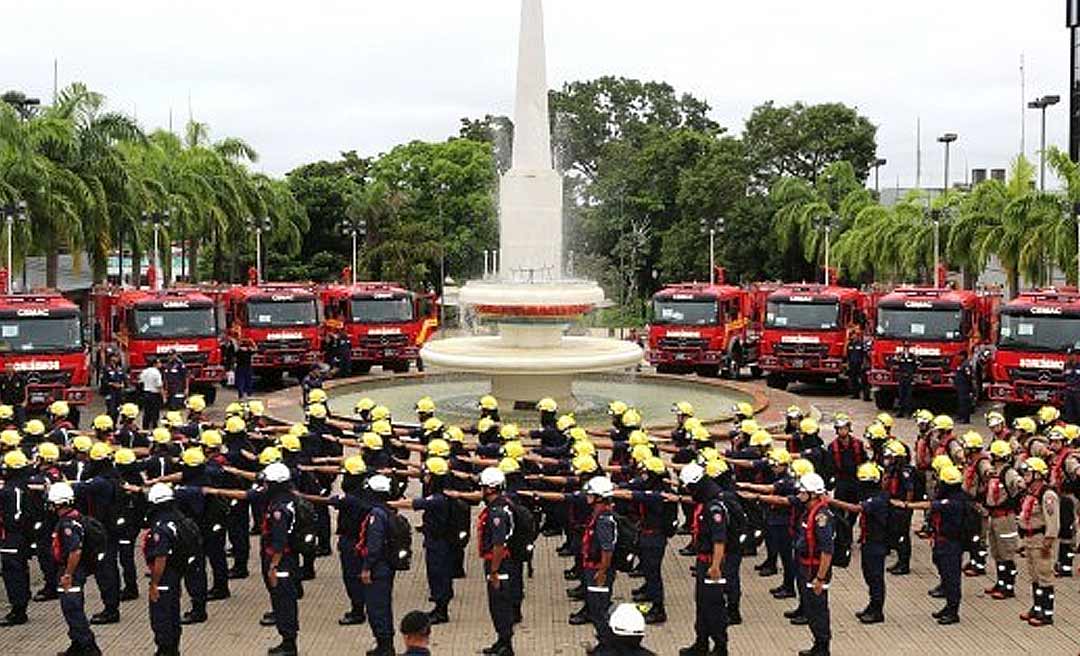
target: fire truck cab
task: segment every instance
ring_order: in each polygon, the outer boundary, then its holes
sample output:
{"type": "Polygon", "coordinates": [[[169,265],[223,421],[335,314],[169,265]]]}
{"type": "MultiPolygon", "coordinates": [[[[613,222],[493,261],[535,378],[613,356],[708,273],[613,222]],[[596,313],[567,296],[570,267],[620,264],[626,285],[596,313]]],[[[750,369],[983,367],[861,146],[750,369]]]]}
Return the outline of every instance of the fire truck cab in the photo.
{"type": "Polygon", "coordinates": [[[750,367],[753,375],[758,375],[759,312],[755,309],[754,295],[746,289],[723,284],[687,283],[665,287],[653,296],[647,355],[649,361],[659,373],[685,373],[696,372],[700,375],[714,377],[722,373],[728,377],[737,378],[744,367],[750,367]]]}
{"type": "Polygon", "coordinates": [[[996,329],[996,311],[1000,297],[994,294],[944,288],[902,287],[881,297],[877,304],[876,327],[868,379],[873,388],[878,409],[892,409],[898,392],[897,354],[908,348],[918,361],[913,384],[913,390],[940,392],[952,391],[955,371],[970,357],[974,367],[973,388],[978,396],[983,376],[980,352],[988,343],[996,329]]]}
{"type": "Polygon", "coordinates": [[[1065,375],[1070,355],[1080,354],[1080,293],[1075,289],[1050,289],[1024,292],[1001,308],[1000,323],[986,390],[989,400],[1004,404],[1007,415],[1013,416],[1030,407],[1049,404],[1061,406],[1064,402],[1065,375]]]}
{"type": "Polygon", "coordinates": [[[317,295],[310,286],[282,283],[264,283],[257,285],[229,287],[214,293],[219,312],[218,321],[225,326],[227,337],[253,344],[255,351],[252,357],[252,366],[257,376],[279,379],[286,371],[300,380],[312,367],[322,362],[321,339],[317,295]]]}
{"type": "Polygon", "coordinates": [[[761,365],[770,387],[784,390],[791,381],[820,382],[825,381],[836,382],[846,375],[848,347],[853,336],[858,334],[858,327],[865,327],[873,321],[870,315],[870,296],[854,289],[816,284],[784,285],[768,296],[765,320],[761,343],[761,365]]]}
{"type": "Polygon", "coordinates": [[[99,361],[103,363],[108,351],[119,352],[134,384],[150,358],[164,359],[174,352],[185,362],[190,388],[199,390],[211,404],[216,397],[216,384],[224,379],[218,328],[213,301],[203,293],[188,289],[151,290],[106,288],[94,291],[95,329],[101,351],[99,361]]]}
{"type": "Polygon", "coordinates": [[[73,405],[84,405],[90,402],[92,395],[89,384],[89,354],[84,344],[79,307],[57,293],[0,294],[0,365],[6,382],[17,382],[27,408],[33,410],[41,409],[56,400],[64,400],[73,405]]]}
{"type": "Polygon", "coordinates": [[[439,325],[438,306],[434,295],[413,292],[397,284],[378,282],[364,282],[353,285],[333,285],[324,287],[320,291],[328,331],[342,331],[348,338],[351,349],[351,365],[353,373],[368,373],[372,366],[379,365],[385,370],[401,373],[409,371],[411,361],[416,361],[419,371],[424,367],[419,356],[420,348],[433,336],[439,325]]]}

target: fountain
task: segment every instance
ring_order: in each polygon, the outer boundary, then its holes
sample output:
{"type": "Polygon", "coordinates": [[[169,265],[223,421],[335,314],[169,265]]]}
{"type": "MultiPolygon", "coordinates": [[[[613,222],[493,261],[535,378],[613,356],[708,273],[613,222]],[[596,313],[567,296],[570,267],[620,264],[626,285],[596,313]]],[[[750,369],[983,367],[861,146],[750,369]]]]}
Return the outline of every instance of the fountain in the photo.
{"type": "Polygon", "coordinates": [[[468,282],[460,293],[461,304],[472,308],[480,319],[497,323],[499,335],[456,338],[433,341],[421,351],[425,363],[439,369],[490,376],[492,394],[508,407],[530,405],[542,397],[553,397],[564,407],[574,407],[572,384],[576,374],[627,369],[641,362],[641,349],[633,343],[610,339],[564,335],[568,327],[605,300],[603,291],[592,281],[563,279],[562,242],[562,181],[552,164],[542,7],[541,0],[522,0],[512,167],[502,178],[500,192],[500,252],[495,280],[468,282]]]}

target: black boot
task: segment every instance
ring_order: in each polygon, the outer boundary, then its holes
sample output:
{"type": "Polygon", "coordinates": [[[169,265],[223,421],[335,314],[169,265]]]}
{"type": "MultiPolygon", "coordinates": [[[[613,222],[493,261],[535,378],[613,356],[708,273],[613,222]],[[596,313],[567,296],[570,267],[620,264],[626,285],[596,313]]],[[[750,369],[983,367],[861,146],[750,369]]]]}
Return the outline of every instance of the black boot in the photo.
{"type": "Polygon", "coordinates": [[[343,616],[338,622],[339,625],[344,626],[350,626],[364,624],[366,621],[366,616],[363,608],[354,608],[347,612],[343,616]]]}
{"type": "Polygon", "coordinates": [[[33,595],[32,600],[36,602],[43,602],[54,601],[59,598],[59,593],[56,591],[55,586],[51,587],[45,586],[33,595]]]}
{"type": "Polygon", "coordinates": [[[204,623],[209,619],[205,609],[193,609],[191,611],[184,613],[181,619],[181,624],[187,625],[204,623]]]}
{"type": "Polygon", "coordinates": [[[1071,578],[1073,575],[1073,562],[1075,555],[1071,542],[1061,541],[1059,545],[1057,562],[1055,568],[1055,576],[1062,578],[1071,578]]]}
{"type": "Polygon", "coordinates": [[[207,592],[207,601],[214,601],[228,599],[231,595],[229,589],[226,587],[214,587],[207,592]]]}
{"type": "Polygon", "coordinates": [[[873,624],[882,623],[886,620],[881,609],[872,607],[869,607],[858,616],[859,621],[863,624],[873,624]]]}
{"type": "Polygon", "coordinates": [[[709,647],[708,641],[707,639],[697,638],[694,643],[686,647],[682,648],[678,651],[679,656],[707,656],[709,647]]]}
{"type": "Polygon", "coordinates": [[[563,571],[564,580],[571,581],[578,580],[580,577],[580,570],[576,567],[572,567],[563,571]]]}
{"type": "Polygon", "coordinates": [[[100,625],[115,624],[120,622],[120,614],[118,609],[106,609],[90,617],[89,622],[92,625],[100,625]]]}
{"type": "Polygon", "coordinates": [[[5,627],[22,625],[28,623],[28,618],[25,607],[20,608],[12,608],[9,613],[0,620],[0,626],[5,626],[5,627]]]}
{"type": "Polygon", "coordinates": [[[246,568],[234,567],[228,571],[226,576],[230,579],[244,579],[248,578],[249,574],[248,570],[246,568]]]}
{"type": "Polygon", "coordinates": [[[436,603],[435,607],[428,613],[429,619],[431,625],[448,623],[450,620],[448,612],[448,604],[444,603],[436,603]]]}
{"type": "Polygon", "coordinates": [[[667,620],[666,610],[662,604],[653,604],[644,616],[645,623],[648,625],[665,623],[667,620]]]}
{"type": "Polygon", "coordinates": [[[567,597],[572,600],[583,600],[585,597],[586,587],[583,582],[576,587],[566,591],[567,597]]]}
{"type": "Polygon", "coordinates": [[[268,656],[294,656],[298,653],[295,639],[283,639],[280,644],[268,650],[268,656]]]}
{"type": "Polygon", "coordinates": [[[123,589],[120,594],[120,601],[129,601],[138,599],[139,595],[137,587],[133,586],[130,586],[123,589]]]}
{"type": "Polygon", "coordinates": [[[729,607],[727,614],[727,622],[728,626],[734,626],[741,625],[743,620],[742,619],[740,609],[737,607],[729,607]]]}
{"type": "Polygon", "coordinates": [[[583,625],[589,623],[589,619],[586,605],[569,616],[568,621],[569,624],[575,626],[583,625]]]}
{"type": "Polygon", "coordinates": [[[393,638],[377,637],[376,639],[377,643],[374,648],[366,652],[366,656],[395,656],[393,644],[393,638]]]}
{"type": "Polygon", "coordinates": [[[696,555],[696,549],[693,544],[689,544],[678,550],[679,555],[687,556],[691,556],[696,555]]]}
{"type": "Polygon", "coordinates": [[[263,626],[276,626],[276,619],[273,611],[266,611],[262,616],[259,623],[263,626]]]}

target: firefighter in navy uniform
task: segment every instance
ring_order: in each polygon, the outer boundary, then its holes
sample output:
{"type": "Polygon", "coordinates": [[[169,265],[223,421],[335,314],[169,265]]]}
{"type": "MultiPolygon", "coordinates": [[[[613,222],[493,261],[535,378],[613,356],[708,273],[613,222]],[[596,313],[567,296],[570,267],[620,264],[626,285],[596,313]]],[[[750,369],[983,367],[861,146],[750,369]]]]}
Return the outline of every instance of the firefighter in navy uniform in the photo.
{"type": "MultiPolygon", "coordinates": [[[[882,487],[889,494],[889,498],[910,501],[915,499],[916,479],[915,471],[908,461],[907,447],[897,439],[890,439],[885,442],[882,451],[883,472],[882,477],[882,487]]],[[[913,515],[912,511],[890,506],[890,515],[888,526],[890,549],[895,550],[897,558],[895,563],[886,570],[891,574],[897,576],[910,575],[910,562],[912,550],[912,541],[911,528],[913,515]]]]}
{"type": "Polygon", "coordinates": [[[275,626],[283,642],[268,651],[268,656],[295,656],[297,652],[297,635],[299,631],[297,582],[292,578],[298,574],[299,568],[296,556],[290,544],[295,518],[289,468],[282,463],[274,463],[267,466],[262,474],[267,486],[266,494],[268,499],[262,524],[260,545],[263,577],[269,590],[275,626]]]}
{"type": "Polygon", "coordinates": [[[696,462],[685,466],[680,473],[680,481],[696,505],[692,519],[692,542],[696,550],[695,577],[695,642],[679,651],[680,656],[727,656],[727,625],[728,611],[725,590],[724,560],[727,552],[728,534],[728,511],[722,500],[719,486],[705,475],[705,469],[696,462]],[[710,640],[713,644],[713,650],[709,652],[710,640]]]}
{"type": "Polygon", "coordinates": [[[971,357],[966,357],[954,373],[954,387],[956,395],[957,410],[956,417],[960,424],[970,424],[971,414],[974,409],[973,405],[976,397],[974,386],[976,380],[974,363],[971,357]]]}
{"type": "MultiPolygon", "coordinates": [[[[229,513],[226,522],[226,530],[234,564],[227,572],[228,579],[246,579],[249,574],[248,569],[250,557],[250,505],[247,500],[229,499],[229,513]]],[[[223,443],[223,453],[228,465],[234,469],[251,472],[258,468],[256,449],[248,438],[246,424],[240,416],[230,416],[225,420],[223,443]]],[[[233,489],[243,489],[247,487],[241,477],[234,476],[225,478],[226,487],[233,489]]]]}
{"type": "Polygon", "coordinates": [[[851,332],[847,352],[847,370],[848,386],[851,399],[858,399],[861,395],[864,401],[870,401],[870,391],[866,378],[867,343],[861,326],[856,325],[851,332]]]}
{"type": "Polygon", "coordinates": [[[857,472],[860,501],[857,505],[833,500],[832,505],[859,516],[862,574],[869,591],[869,602],[865,609],[855,614],[862,624],[874,624],[884,622],[885,582],[885,560],[889,550],[890,495],[881,487],[882,471],[876,463],[869,462],[861,464],[857,472]]]}
{"type": "Polygon", "coordinates": [[[497,641],[482,651],[485,656],[513,656],[514,652],[512,643],[514,622],[512,590],[510,584],[510,574],[513,562],[509,541],[514,529],[512,512],[505,494],[505,474],[497,468],[490,467],[481,472],[480,483],[484,506],[477,519],[477,543],[479,554],[484,563],[484,572],[487,583],[488,608],[497,636],[497,641]]]}
{"type": "Polygon", "coordinates": [[[177,523],[181,518],[175,506],[173,490],[169,485],[156,482],[147,493],[151,516],[149,529],[145,535],[142,549],[150,575],[148,590],[150,623],[157,649],[155,656],[179,656],[181,636],[180,598],[181,566],[174,555],[179,546],[179,537],[177,523]]]}
{"type": "Polygon", "coordinates": [[[83,549],[85,545],[85,530],[80,513],[74,508],[75,494],[71,486],[62,481],[50,486],[48,494],[49,503],[56,509],[58,519],[52,538],[52,554],[60,573],[58,577],[61,610],[68,627],[68,634],[71,644],[64,654],[68,656],[100,656],[101,652],[86,616],[84,602],[84,589],[88,576],[88,569],[83,560],[83,549]]]}
{"type": "Polygon", "coordinates": [[[139,413],[139,407],[133,403],[126,403],[121,405],[118,412],[119,416],[117,429],[115,433],[116,444],[120,447],[134,450],[138,449],[143,453],[150,447],[149,435],[140,431],[136,423],[139,413]]]}
{"type": "MultiPolygon", "coordinates": [[[[120,507],[117,517],[118,545],[118,559],[121,571],[122,587],[120,595],[121,602],[138,599],[138,573],[135,558],[135,551],[137,540],[146,520],[146,500],[141,491],[136,492],[120,489],[118,502],[120,507]]],[[[121,478],[125,484],[137,487],[143,486],[143,468],[134,451],[129,448],[121,447],[114,453],[114,463],[121,478]]]]}
{"type": "Polygon", "coordinates": [[[93,444],[89,452],[89,461],[86,471],[87,476],[83,482],[72,483],[81,509],[98,520],[105,526],[108,536],[106,547],[94,567],[94,577],[99,589],[104,609],[90,618],[91,624],[114,624],[120,621],[120,579],[118,559],[120,532],[116,522],[120,505],[121,478],[112,461],[112,448],[107,444],[98,442],[93,444]]]}
{"type": "Polygon", "coordinates": [[[901,418],[910,416],[914,409],[913,402],[913,388],[915,376],[919,365],[919,361],[910,344],[906,342],[896,350],[894,362],[895,372],[898,385],[898,409],[897,416],[901,418]]]}
{"type": "Polygon", "coordinates": [[[1062,414],[1064,420],[1072,424],[1080,424],[1080,351],[1075,347],[1069,350],[1069,358],[1068,365],[1065,370],[1064,378],[1065,386],[1063,391],[1064,399],[1062,414]]]}
{"type": "Polygon", "coordinates": [[[644,619],[647,624],[659,624],[667,621],[662,565],[668,542],[668,535],[674,531],[674,526],[665,524],[665,509],[669,507],[662,496],[667,490],[668,473],[662,458],[651,456],[644,461],[645,476],[640,486],[629,492],[632,501],[637,504],[641,521],[641,532],[639,542],[641,567],[644,577],[644,585],[632,595],[635,602],[647,602],[651,605],[644,619]]]}
{"type": "Polygon", "coordinates": [[[798,500],[804,509],[802,521],[795,537],[795,556],[799,564],[798,585],[801,597],[801,606],[814,640],[811,649],[800,651],[800,656],[827,656],[830,652],[831,633],[828,591],[831,580],[831,568],[835,530],[835,520],[828,506],[824,482],[818,474],[808,474],[800,478],[798,500]]]}
{"type": "Polygon", "coordinates": [[[166,406],[168,410],[178,410],[183,407],[188,392],[188,379],[186,365],[175,350],[169,353],[168,359],[161,367],[162,378],[166,394],[166,406]]]}
{"type": "MultiPolygon", "coordinates": [[[[30,489],[31,503],[45,507],[45,517],[38,525],[34,539],[36,546],[35,556],[42,574],[42,588],[35,592],[32,599],[36,602],[51,601],[58,598],[58,567],[52,555],[52,534],[58,519],[47,503],[47,492],[37,489],[30,489]]],[[[63,474],[59,466],[60,450],[54,443],[44,442],[37,445],[37,469],[31,480],[37,485],[50,485],[63,480],[63,474]]]]}
{"type": "Polygon", "coordinates": [[[34,535],[30,508],[27,502],[29,497],[27,486],[30,480],[29,462],[22,450],[14,449],[3,454],[4,485],[0,490],[0,568],[10,607],[9,613],[0,620],[0,626],[12,626],[24,624],[28,621],[26,611],[31,598],[29,561],[34,535]]]}
{"type": "Polygon", "coordinates": [[[391,495],[393,484],[390,478],[381,474],[376,474],[367,479],[367,487],[371,494],[372,506],[361,526],[356,548],[361,558],[361,580],[364,586],[365,602],[370,627],[377,646],[366,652],[366,656],[394,656],[393,642],[394,630],[392,600],[395,571],[390,563],[388,552],[391,528],[391,511],[387,505],[391,495]]]}
{"type": "Polygon", "coordinates": [[[614,486],[608,477],[598,476],[590,479],[583,489],[592,508],[592,515],[582,537],[582,559],[583,579],[586,586],[585,600],[590,620],[596,632],[597,646],[590,651],[605,647],[611,643],[610,627],[607,622],[607,616],[611,603],[612,589],[615,578],[615,570],[613,559],[617,537],[617,527],[612,508],[612,498],[614,486]]]}

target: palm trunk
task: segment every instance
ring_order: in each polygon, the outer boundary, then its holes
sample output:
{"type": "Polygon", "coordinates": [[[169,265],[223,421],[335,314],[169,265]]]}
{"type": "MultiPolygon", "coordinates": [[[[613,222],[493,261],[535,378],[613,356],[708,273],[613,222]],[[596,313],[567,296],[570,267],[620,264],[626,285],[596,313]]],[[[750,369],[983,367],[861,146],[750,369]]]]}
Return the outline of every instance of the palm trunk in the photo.
{"type": "Polygon", "coordinates": [[[1018,268],[1011,268],[1006,270],[1007,276],[1007,293],[1010,300],[1015,298],[1018,296],[1020,288],[1020,277],[1018,268]]]}
{"type": "Polygon", "coordinates": [[[131,249],[132,253],[131,264],[131,285],[137,289],[141,287],[141,273],[143,252],[141,246],[138,236],[132,233],[132,245],[131,249]]]}
{"type": "Polygon", "coordinates": [[[194,237],[190,241],[188,249],[188,255],[189,259],[187,276],[192,283],[198,283],[200,280],[198,269],[198,257],[200,241],[198,237],[194,237]]]}
{"type": "Polygon", "coordinates": [[[46,287],[50,289],[57,289],[58,285],[59,251],[57,247],[51,246],[46,251],[46,287]]]}
{"type": "Polygon", "coordinates": [[[214,281],[219,283],[225,281],[225,268],[224,255],[221,246],[221,240],[220,237],[214,241],[213,275],[214,281]]]}

